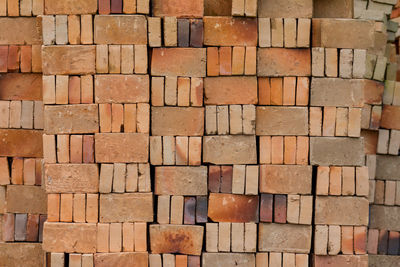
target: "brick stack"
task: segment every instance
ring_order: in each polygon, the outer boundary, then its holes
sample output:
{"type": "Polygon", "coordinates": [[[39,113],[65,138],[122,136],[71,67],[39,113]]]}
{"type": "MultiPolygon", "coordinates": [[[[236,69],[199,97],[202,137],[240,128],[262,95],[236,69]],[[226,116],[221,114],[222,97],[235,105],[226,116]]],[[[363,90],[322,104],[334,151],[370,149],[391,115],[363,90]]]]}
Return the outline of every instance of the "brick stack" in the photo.
{"type": "Polygon", "coordinates": [[[0,3],[0,129],[0,222],[1,226],[0,251],[0,266],[24,266],[26,262],[30,262],[31,266],[43,266],[43,253],[41,244],[43,237],[43,224],[46,219],[46,195],[42,187],[42,144],[43,122],[42,86],[41,77],[42,68],[41,53],[41,22],[36,16],[43,14],[43,1],[14,1],[8,0],[0,3]]]}

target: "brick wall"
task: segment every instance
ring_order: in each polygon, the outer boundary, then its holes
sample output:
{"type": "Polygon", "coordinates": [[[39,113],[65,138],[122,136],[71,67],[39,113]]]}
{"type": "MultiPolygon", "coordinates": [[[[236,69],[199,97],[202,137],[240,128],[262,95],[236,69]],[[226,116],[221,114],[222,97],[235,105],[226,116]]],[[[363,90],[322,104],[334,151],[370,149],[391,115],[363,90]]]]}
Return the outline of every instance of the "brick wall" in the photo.
{"type": "Polygon", "coordinates": [[[0,266],[45,266],[60,267],[127,266],[141,267],[288,266],[397,266],[400,253],[400,185],[399,181],[400,109],[396,48],[398,7],[397,0],[184,0],[0,0],[0,221],[1,227],[0,266]]]}

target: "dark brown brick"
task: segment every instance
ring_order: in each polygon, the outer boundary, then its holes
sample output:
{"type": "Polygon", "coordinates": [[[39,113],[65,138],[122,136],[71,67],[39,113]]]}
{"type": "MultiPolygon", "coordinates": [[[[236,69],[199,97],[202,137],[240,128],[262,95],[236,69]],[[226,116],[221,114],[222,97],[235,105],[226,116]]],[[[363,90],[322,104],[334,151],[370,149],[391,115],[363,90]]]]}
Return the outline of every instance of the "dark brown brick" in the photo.
{"type": "Polygon", "coordinates": [[[286,195],[275,195],[274,198],[274,222],[277,223],[286,223],[287,207],[287,199],[286,195]]]}
{"type": "Polygon", "coordinates": [[[33,242],[38,241],[39,227],[39,215],[37,214],[29,214],[28,216],[26,230],[27,233],[26,240],[27,241],[33,242]]]}
{"type": "Polygon", "coordinates": [[[111,13],[118,13],[116,14],[122,13],[122,0],[111,0],[111,13]]]}
{"type": "Polygon", "coordinates": [[[187,19],[178,19],[178,46],[181,47],[188,47],[189,45],[189,31],[190,29],[189,24],[189,20],[187,19]]]}
{"type": "Polygon", "coordinates": [[[231,166],[221,166],[221,185],[220,192],[223,193],[232,193],[232,185],[233,171],[233,167],[231,166]]]}
{"type": "Polygon", "coordinates": [[[193,47],[202,47],[203,45],[203,20],[197,19],[192,19],[190,23],[190,46],[193,47]]]}
{"type": "Polygon", "coordinates": [[[388,244],[388,231],[386,230],[380,230],[379,232],[378,249],[378,254],[386,255],[387,254],[388,244]]]}
{"type": "Polygon", "coordinates": [[[208,175],[208,190],[213,193],[219,193],[220,191],[220,187],[221,171],[221,167],[219,166],[209,166],[208,175]]]}
{"type": "Polygon", "coordinates": [[[399,232],[391,231],[389,233],[388,239],[389,237],[388,248],[388,254],[391,255],[398,255],[400,251],[399,252],[400,236],[399,232]]]}
{"type": "Polygon", "coordinates": [[[196,222],[199,223],[206,223],[208,218],[207,214],[208,210],[208,206],[207,197],[205,196],[197,196],[196,201],[196,222]]]}
{"type": "Polygon", "coordinates": [[[194,197],[185,197],[184,202],[184,224],[195,224],[195,220],[196,214],[195,215],[196,205],[196,198],[194,197]]]}
{"type": "Polygon", "coordinates": [[[260,221],[263,222],[272,222],[273,212],[273,195],[271,194],[261,194],[260,214],[260,221]]]}
{"type": "Polygon", "coordinates": [[[39,232],[38,241],[41,242],[43,241],[43,231],[44,223],[47,219],[47,215],[40,215],[39,220],[39,232]]]}

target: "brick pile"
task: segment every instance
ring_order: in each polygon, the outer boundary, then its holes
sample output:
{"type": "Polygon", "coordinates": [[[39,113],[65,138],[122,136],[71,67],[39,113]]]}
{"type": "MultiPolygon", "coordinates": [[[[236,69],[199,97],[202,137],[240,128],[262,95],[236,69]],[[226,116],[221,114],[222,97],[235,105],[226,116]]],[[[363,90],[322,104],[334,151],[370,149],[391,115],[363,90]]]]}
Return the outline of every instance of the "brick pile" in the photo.
{"type": "Polygon", "coordinates": [[[276,266],[397,266],[400,253],[400,185],[399,181],[400,115],[400,97],[396,49],[398,5],[396,0],[185,0],[0,0],[0,221],[1,225],[0,266],[100,267],[105,266],[164,267],[237,266],[255,267],[276,266]]]}

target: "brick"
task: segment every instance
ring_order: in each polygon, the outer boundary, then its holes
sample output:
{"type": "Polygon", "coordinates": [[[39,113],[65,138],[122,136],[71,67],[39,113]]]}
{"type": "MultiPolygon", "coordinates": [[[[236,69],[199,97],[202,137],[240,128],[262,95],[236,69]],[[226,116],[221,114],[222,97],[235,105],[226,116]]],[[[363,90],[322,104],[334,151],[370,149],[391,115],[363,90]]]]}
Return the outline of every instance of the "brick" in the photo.
{"type": "Polygon", "coordinates": [[[274,222],[277,223],[286,223],[287,207],[287,197],[284,195],[274,195],[274,222]]]}
{"type": "Polygon", "coordinates": [[[228,222],[221,222],[217,225],[219,225],[218,234],[218,251],[229,252],[231,249],[231,226],[232,224],[228,222]]]}
{"type": "Polygon", "coordinates": [[[273,136],[271,139],[271,156],[272,158],[271,163],[274,164],[283,164],[284,158],[284,154],[283,156],[284,150],[284,144],[283,140],[284,140],[282,136],[273,136]]]}
{"type": "Polygon", "coordinates": [[[374,25],[371,21],[363,20],[341,19],[313,19],[313,36],[312,38],[313,46],[322,47],[361,49],[367,49],[373,47],[375,38],[374,35],[374,25]]]}
{"type": "Polygon", "coordinates": [[[257,81],[256,77],[213,77],[211,78],[209,77],[204,79],[205,99],[205,104],[210,105],[220,105],[243,104],[257,104],[257,81]]]}
{"type": "Polygon", "coordinates": [[[354,227],[354,248],[355,254],[366,254],[367,238],[367,227],[354,227]]]}
{"type": "Polygon", "coordinates": [[[376,164],[376,179],[393,180],[400,180],[400,176],[395,167],[398,163],[400,159],[397,157],[386,155],[378,155],[376,159],[377,159],[376,164]]]}
{"type": "Polygon", "coordinates": [[[284,27],[283,22],[285,21],[281,18],[272,18],[271,21],[271,43],[272,47],[283,47],[284,45],[284,27]]]}
{"type": "Polygon", "coordinates": [[[204,29],[203,20],[199,19],[194,19],[190,21],[190,46],[193,47],[202,47],[203,45],[204,34],[203,27],[204,29]]]}
{"type": "Polygon", "coordinates": [[[22,46],[21,49],[21,64],[20,66],[21,72],[31,72],[32,70],[32,47],[30,46],[22,46]]]}
{"type": "Polygon", "coordinates": [[[189,137],[189,165],[200,165],[201,163],[201,153],[202,141],[201,137],[189,137]]]}
{"type": "Polygon", "coordinates": [[[395,119],[397,118],[400,111],[400,109],[398,106],[394,106],[384,105],[382,113],[382,117],[381,124],[380,124],[382,128],[391,129],[400,130],[400,120],[395,119]]]}
{"type": "Polygon", "coordinates": [[[177,89],[178,93],[177,102],[178,106],[189,106],[190,98],[190,78],[184,78],[180,77],[177,81],[177,89]]]}
{"type": "Polygon", "coordinates": [[[233,170],[232,166],[221,166],[221,177],[220,192],[223,193],[232,193],[232,186],[233,170]]]}
{"type": "Polygon", "coordinates": [[[62,44],[64,45],[68,43],[68,17],[65,15],[59,15],[55,17],[56,19],[56,44],[60,45],[62,44]]]}
{"type": "Polygon", "coordinates": [[[184,197],[182,196],[172,196],[171,199],[171,215],[170,223],[173,224],[183,224],[184,206],[184,197]]]}
{"type": "Polygon", "coordinates": [[[259,171],[259,167],[257,166],[247,166],[246,169],[246,186],[245,184],[246,190],[246,195],[257,195],[258,193],[258,189],[259,171]]]}
{"type": "Polygon", "coordinates": [[[260,221],[265,222],[272,222],[273,206],[273,195],[271,194],[261,194],[260,209],[260,221]]]}
{"type": "Polygon", "coordinates": [[[338,77],[338,67],[339,69],[338,62],[338,50],[335,48],[326,48],[325,51],[325,72],[326,76],[331,77],[338,77]]]}
{"type": "Polygon", "coordinates": [[[6,157],[0,157],[0,183],[1,185],[5,185],[10,184],[10,174],[9,165],[8,161],[6,157]]]}
{"type": "Polygon", "coordinates": [[[296,225],[286,224],[271,224],[259,223],[259,239],[258,243],[259,251],[278,251],[294,253],[309,253],[311,245],[311,226],[296,225]]]}
{"type": "Polygon", "coordinates": [[[204,136],[203,139],[203,162],[207,162],[215,164],[257,164],[257,156],[255,138],[251,136],[204,136]]]}
{"type": "Polygon", "coordinates": [[[341,229],[341,249],[343,254],[353,254],[354,249],[353,248],[353,227],[351,226],[342,226],[341,229]]]}
{"type": "Polygon", "coordinates": [[[112,266],[131,266],[133,267],[148,266],[148,253],[140,252],[125,252],[121,253],[100,253],[94,254],[94,265],[97,266],[101,267],[112,266]]]}
{"type": "Polygon", "coordinates": [[[352,266],[367,267],[368,265],[368,256],[364,255],[362,256],[352,255],[348,255],[326,256],[319,256],[315,255],[313,259],[315,266],[352,266]]]}
{"type": "Polygon", "coordinates": [[[288,195],[287,204],[287,222],[290,223],[298,224],[299,223],[300,207],[300,196],[298,195],[288,195]]]}
{"type": "Polygon", "coordinates": [[[225,266],[234,266],[235,264],[238,266],[249,266],[254,267],[256,263],[255,262],[255,258],[254,254],[240,253],[203,253],[202,257],[202,261],[203,265],[201,266],[208,267],[215,266],[215,262],[221,264],[225,266]]]}
{"type": "Polygon", "coordinates": [[[235,233],[231,238],[232,238],[231,243],[231,250],[234,252],[243,252],[244,250],[244,224],[242,223],[232,223],[231,226],[231,230],[234,234],[235,233]]]}
{"type": "Polygon", "coordinates": [[[164,45],[168,47],[171,46],[177,46],[177,18],[175,17],[164,17],[164,45]]]}
{"type": "Polygon", "coordinates": [[[14,158],[12,162],[11,169],[11,183],[13,184],[17,184],[22,185],[23,183],[23,159],[21,158],[14,158]]]}
{"type": "Polygon", "coordinates": [[[14,236],[15,230],[15,214],[5,213],[2,217],[2,241],[6,241],[4,242],[10,241],[14,241],[15,234],[14,236]]]}
{"type": "Polygon", "coordinates": [[[363,141],[362,139],[339,138],[329,137],[311,137],[310,140],[310,164],[327,165],[341,165],[345,166],[352,165],[357,165],[359,166],[364,164],[363,141]]]}
{"type": "Polygon", "coordinates": [[[156,167],[155,176],[155,195],[206,195],[207,191],[207,171],[205,167],[156,167]],[[171,185],[175,185],[172,188],[171,185]]]}
{"type": "Polygon", "coordinates": [[[271,0],[267,0],[259,3],[258,10],[258,16],[264,18],[264,17],[279,18],[285,17],[294,18],[312,18],[313,5],[312,1],[308,0],[299,3],[294,0],[285,0],[280,3],[271,0]]]}
{"type": "Polygon", "coordinates": [[[190,105],[193,106],[203,106],[203,91],[204,83],[202,78],[196,78],[192,77],[191,80],[190,105]]]}
{"type": "Polygon", "coordinates": [[[26,267],[42,266],[44,257],[43,256],[44,252],[42,249],[42,245],[38,243],[2,243],[0,246],[0,262],[6,266],[28,266],[26,267]]]}
{"type": "Polygon", "coordinates": [[[108,59],[109,65],[109,73],[120,73],[121,71],[121,46],[119,45],[110,45],[108,46],[109,50],[109,61],[108,59]]]}
{"type": "Polygon", "coordinates": [[[387,254],[388,242],[388,230],[379,230],[378,248],[378,254],[383,254],[383,255],[387,254]]]}
{"type": "Polygon", "coordinates": [[[393,231],[400,231],[400,230],[399,226],[395,223],[398,219],[398,215],[399,207],[398,207],[372,205],[371,204],[370,213],[370,222],[369,227],[373,229],[387,229],[393,231]]]}
{"type": "Polygon", "coordinates": [[[91,164],[45,164],[45,171],[46,189],[47,193],[94,193],[98,192],[98,183],[99,177],[97,165],[91,164]]]}
{"type": "Polygon", "coordinates": [[[27,219],[27,214],[16,214],[15,217],[15,230],[14,234],[15,238],[15,241],[26,241],[26,237],[27,231],[26,233],[27,219]]]}
{"type": "Polygon", "coordinates": [[[340,167],[332,167],[334,166],[330,167],[329,187],[329,195],[341,195],[342,189],[342,168],[340,167]]]}
{"type": "Polygon", "coordinates": [[[6,45],[10,44],[19,45],[39,45],[42,43],[41,22],[39,18],[33,17],[22,17],[14,18],[2,17],[0,20],[0,24],[4,26],[4,30],[0,34],[0,45],[6,45]],[[20,31],[14,31],[17,27],[20,31]]]}
{"type": "Polygon", "coordinates": [[[295,193],[307,194],[311,193],[311,168],[308,166],[296,166],[274,165],[260,165],[260,192],[270,193],[277,194],[297,194],[295,193]]]}
{"type": "MultiPolygon", "coordinates": [[[[86,194],[61,194],[61,209],[63,204],[63,202],[62,204],[63,198],[63,196],[67,196],[69,201],[71,202],[71,206],[69,208],[67,205],[66,209],[71,208],[70,213],[71,215],[70,222],[72,222],[72,217],[74,222],[87,222],[85,221],[86,201],[86,194]],[[72,195],[73,195],[73,201],[72,199],[72,195]]],[[[67,198],[65,197],[64,197],[65,200],[67,198]]]]}
{"type": "Polygon", "coordinates": [[[283,80],[283,105],[295,105],[296,91],[296,78],[294,77],[285,77],[283,80]]]}
{"type": "Polygon", "coordinates": [[[110,224],[106,224],[101,223],[97,224],[97,242],[96,244],[97,252],[109,252],[109,243],[110,233],[109,235],[110,229],[110,224]]]}
{"type": "Polygon", "coordinates": [[[351,225],[368,225],[368,200],[366,199],[354,197],[343,197],[339,198],[333,197],[316,197],[315,214],[315,224],[328,224],[351,225]]]}
{"type": "Polygon", "coordinates": [[[175,253],[195,255],[200,255],[201,251],[204,228],[200,226],[191,226],[183,225],[185,226],[167,225],[150,225],[149,229],[150,237],[150,246],[152,254],[161,253],[175,253]],[[183,242],[178,240],[186,240],[183,242]]]}
{"type": "Polygon", "coordinates": [[[26,241],[30,241],[33,242],[38,241],[39,225],[39,215],[29,214],[28,216],[26,228],[26,241]]]}
{"type": "Polygon", "coordinates": [[[145,45],[135,45],[135,73],[142,74],[143,74],[147,73],[148,65],[147,50],[147,46],[145,45]]]}
{"type": "Polygon", "coordinates": [[[207,215],[208,207],[208,201],[206,196],[197,196],[196,199],[196,222],[199,223],[206,223],[208,219],[207,215]]]}
{"type": "Polygon", "coordinates": [[[31,101],[33,100],[42,101],[42,80],[40,74],[28,74],[12,73],[8,73],[0,76],[0,85],[2,89],[0,93],[0,100],[27,100],[31,101]]]}
{"type": "Polygon", "coordinates": [[[219,58],[220,72],[219,70],[220,75],[232,75],[232,48],[230,47],[220,47],[219,50],[219,58]]]}
{"type": "Polygon", "coordinates": [[[16,213],[27,213],[42,214],[46,214],[46,196],[44,191],[40,187],[23,185],[7,185],[7,198],[6,196],[7,203],[7,212],[16,213]]]}
{"type": "Polygon", "coordinates": [[[76,0],[72,0],[65,3],[60,3],[56,1],[52,0],[51,1],[47,1],[45,4],[45,13],[48,14],[79,14],[96,13],[97,9],[97,1],[93,0],[88,1],[84,3],[82,3],[76,0]]]}
{"type": "MultiPolygon", "coordinates": [[[[228,106],[217,106],[217,130],[219,135],[226,135],[230,133],[230,122],[232,122],[234,126],[234,117],[235,116],[230,117],[229,115],[230,115],[228,109],[229,108],[228,106]],[[231,120],[231,121],[229,120],[230,118],[231,120]]],[[[232,110],[232,108],[229,109],[231,112],[232,110]]],[[[234,133],[233,131],[232,134],[234,133]]]]}
{"type": "Polygon", "coordinates": [[[259,135],[308,135],[308,116],[306,108],[294,107],[257,107],[256,134],[259,135]],[[290,125],[290,127],[285,127],[285,129],[282,128],[282,125],[290,125]]]}
{"type": "Polygon", "coordinates": [[[269,18],[260,18],[258,19],[259,25],[258,24],[259,38],[259,46],[262,47],[270,47],[271,45],[271,23],[269,18]]]}
{"type": "Polygon", "coordinates": [[[335,255],[339,254],[341,247],[341,227],[339,226],[333,225],[329,225],[328,236],[328,247],[327,245],[329,255],[335,255]]]}
{"type": "Polygon", "coordinates": [[[19,46],[11,45],[10,47],[9,45],[8,62],[8,70],[11,72],[18,72],[18,71],[20,67],[21,57],[20,59],[21,53],[21,47],[19,46]]]}
{"type": "Polygon", "coordinates": [[[93,27],[92,16],[90,15],[83,15],[82,14],[80,23],[81,25],[81,33],[80,40],[82,44],[93,44],[93,33],[92,31],[93,27]]]}
{"type": "MultiPolygon", "coordinates": [[[[152,18],[152,17],[148,19],[148,38],[149,46],[152,47],[159,47],[161,46],[162,36],[161,22],[161,18],[152,18]]],[[[136,4],[136,1],[130,1],[132,4],[136,4]]]]}
{"type": "Polygon", "coordinates": [[[324,110],[323,115],[324,113],[323,122],[322,135],[325,136],[334,136],[335,134],[335,124],[336,112],[336,108],[334,107],[324,107],[324,110]]]}
{"type": "Polygon", "coordinates": [[[122,224],[118,223],[111,223],[110,226],[110,230],[109,251],[112,252],[119,252],[121,251],[122,237],[122,224]]]}
{"type": "Polygon", "coordinates": [[[284,46],[288,48],[291,48],[296,47],[296,37],[297,27],[297,23],[296,19],[292,18],[285,18],[284,21],[284,46]]]}
{"type": "Polygon", "coordinates": [[[154,48],[153,50],[151,62],[151,74],[157,76],[181,76],[202,77],[206,76],[206,48],[154,48]],[[170,65],[172,59],[176,64],[170,65]]]}
{"type": "Polygon", "coordinates": [[[82,135],[72,135],[70,138],[70,162],[73,163],[82,163],[82,153],[83,139],[82,135]]]}
{"type": "Polygon", "coordinates": [[[309,49],[295,49],[273,48],[260,48],[257,52],[257,76],[270,76],[274,77],[281,76],[311,76],[311,54],[309,49]]]}
{"type": "Polygon", "coordinates": [[[169,107],[152,107],[151,112],[151,117],[152,124],[151,126],[153,135],[158,135],[167,136],[171,135],[186,136],[199,136],[203,135],[204,129],[204,108],[191,108],[169,107]],[[177,126],[177,122],[180,121],[177,126]]]}
{"type": "MultiPolygon", "coordinates": [[[[207,47],[207,76],[219,76],[219,56],[218,47],[207,47]]],[[[235,53],[233,56],[235,60],[235,53]]],[[[235,47],[234,50],[235,52],[235,47]]]]}
{"type": "Polygon", "coordinates": [[[138,221],[145,222],[153,220],[153,201],[150,193],[126,193],[124,194],[100,194],[100,207],[99,211],[100,216],[99,218],[100,222],[134,222],[138,221]],[[127,212],[124,207],[131,207],[127,212]],[[119,207],[120,209],[116,208],[119,207]]]}
{"type": "Polygon", "coordinates": [[[296,137],[292,137],[286,136],[284,138],[284,163],[287,164],[295,164],[296,162],[296,137]]]}
{"type": "Polygon", "coordinates": [[[196,198],[194,197],[185,197],[184,204],[184,224],[195,224],[195,219],[196,213],[195,215],[196,203],[196,198]]]}
{"type": "Polygon", "coordinates": [[[209,252],[218,252],[218,239],[219,233],[218,224],[216,223],[207,223],[206,226],[206,242],[205,240],[206,246],[206,251],[209,252]]]}
{"type": "Polygon", "coordinates": [[[96,55],[95,46],[86,45],[84,46],[45,46],[42,48],[43,70],[43,74],[47,75],[52,74],[91,74],[95,73],[95,59],[96,55]]]}
{"type": "Polygon", "coordinates": [[[69,44],[73,45],[80,44],[80,39],[81,31],[80,26],[81,28],[80,21],[80,17],[76,15],[69,15],[68,18],[68,36],[69,44]]]}
{"type": "Polygon", "coordinates": [[[324,75],[324,70],[325,54],[325,50],[326,49],[317,47],[318,48],[312,48],[312,75],[318,77],[323,77],[324,75]]]}
{"type": "Polygon", "coordinates": [[[245,47],[233,47],[232,54],[232,74],[235,75],[242,75],[244,74],[245,64],[245,47]]]}
{"type": "Polygon", "coordinates": [[[73,212],[73,194],[61,194],[60,209],[60,221],[63,222],[72,222],[73,212]]]}
{"type": "Polygon", "coordinates": [[[354,195],[355,193],[355,171],[354,167],[343,167],[342,170],[342,195],[354,195]]]}
{"type": "Polygon", "coordinates": [[[250,18],[220,17],[204,17],[203,21],[204,23],[204,45],[211,46],[257,46],[257,20],[250,18]]]}
{"type": "Polygon", "coordinates": [[[221,194],[217,194],[211,193],[209,199],[209,203],[208,216],[212,221],[217,222],[258,222],[258,196],[245,196],[241,195],[221,194]]]}
{"type": "Polygon", "coordinates": [[[93,76],[89,75],[84,75],[86,76],[81,76],[81,103],[88,104],[93,103],[93,76]]]}
{"type": "Polygon", "coordinates": [[[178,46],[181,47],[189,47],[189,33],[190,29],[189,20],[187,19],[178,19],[178,46]]]}
{"type": "Polygon", "coordinates": [[[176,0],[169,0],[165,1],[157,0],[152,3],[153,5],[153,16],[162,17],[172,16],[179,17],[203,17],[204,9],[204,1],[196,1],[192,0],[184,3],[184,4],[176,0]]]}

